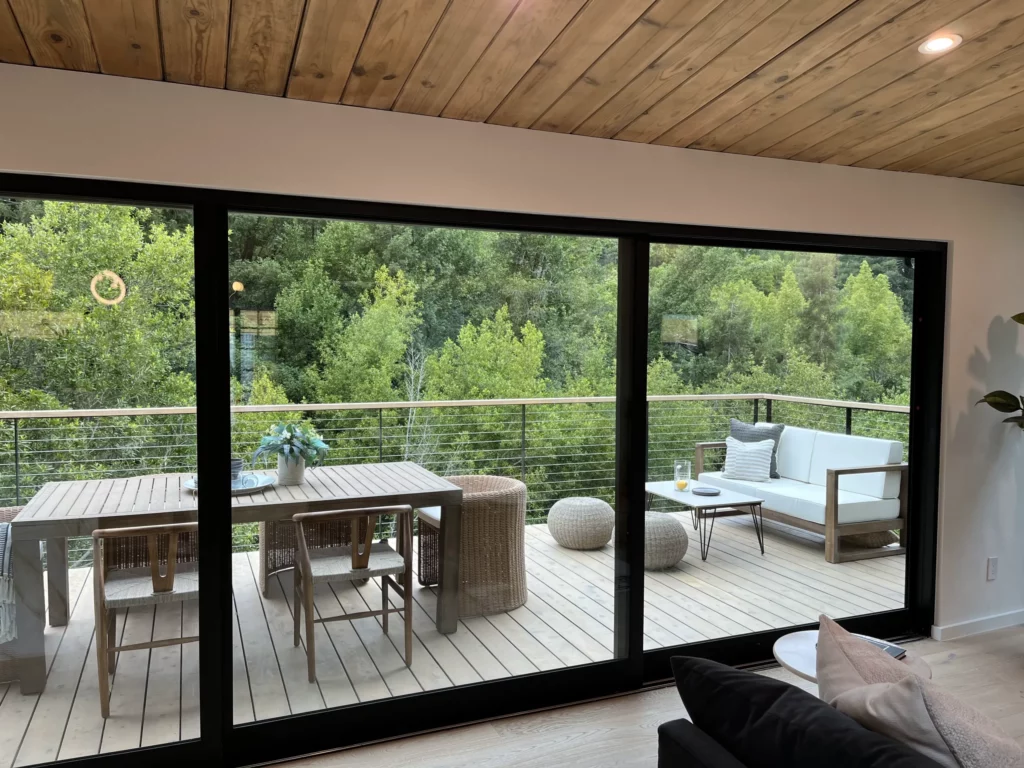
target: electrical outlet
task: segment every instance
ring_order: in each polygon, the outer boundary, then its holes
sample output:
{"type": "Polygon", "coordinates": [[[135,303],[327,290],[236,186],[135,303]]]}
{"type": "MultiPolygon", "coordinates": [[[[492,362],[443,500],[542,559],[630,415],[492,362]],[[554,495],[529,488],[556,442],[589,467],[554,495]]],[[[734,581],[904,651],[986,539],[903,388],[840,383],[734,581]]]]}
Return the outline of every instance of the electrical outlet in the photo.
{"type": "Polygon", "coordinates": [[[989,557],[987,561],[987,581],[993,581],[997,578],[998,572],[998,557],[989,557]]]}

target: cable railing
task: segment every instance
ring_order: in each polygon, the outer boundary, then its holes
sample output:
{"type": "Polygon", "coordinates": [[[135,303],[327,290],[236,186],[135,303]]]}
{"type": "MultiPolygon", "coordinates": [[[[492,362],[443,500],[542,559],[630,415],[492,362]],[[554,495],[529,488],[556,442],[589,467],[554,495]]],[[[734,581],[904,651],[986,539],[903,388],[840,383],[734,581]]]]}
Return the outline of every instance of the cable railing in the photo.
{"type": "MultiPolygon", "coordinates": [[[[330,445],[328,465],[412,460],[440,475],[493,474],[517,477],[528,485],[527,523],[543,522],[554,501],[569,496],[591,496],[614,502],[615,448],[615,397],[483,400],[231,406],[233,454],[250,458],[267,428],[278,421],[309,421],[330,445]]],[[[100,479],[157,473],[196,472],[196,411],[195,407],[0,412],[0,506],[23,506],[47,481],[100,479]]],[[[732,417],[747,421],[769,421],[823,430],[899,440],[907,447],[910,407],[768,394],[703,394],[648,396],[648,480],[671,478],[675,459],[693,459],[696,442],[723,439],[732,417]]],[[[257,527],[235,525],[234,551],[248,551],[258,546],[257,527]]],[[[72,558],[87,557],[86,549],[71,541],[72,558]]]]}

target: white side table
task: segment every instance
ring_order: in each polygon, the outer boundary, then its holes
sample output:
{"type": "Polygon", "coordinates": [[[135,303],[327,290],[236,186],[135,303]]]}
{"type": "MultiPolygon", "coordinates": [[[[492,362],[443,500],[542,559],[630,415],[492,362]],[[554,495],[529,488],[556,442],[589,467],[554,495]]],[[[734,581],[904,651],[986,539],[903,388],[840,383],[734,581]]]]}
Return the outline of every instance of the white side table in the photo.
{"type": "MultiPolygon", "coordinates": [[[[816,683],[816,666],[818,633],[817,629],[790,633],[779,638],[773,646],[773,655],[780,665],[805,680],[816,683]]],[[[902,662],[906,664],[912,672],[926,679],[931,679],[932,673],[928,664],[908,650],[902,662]]]]}

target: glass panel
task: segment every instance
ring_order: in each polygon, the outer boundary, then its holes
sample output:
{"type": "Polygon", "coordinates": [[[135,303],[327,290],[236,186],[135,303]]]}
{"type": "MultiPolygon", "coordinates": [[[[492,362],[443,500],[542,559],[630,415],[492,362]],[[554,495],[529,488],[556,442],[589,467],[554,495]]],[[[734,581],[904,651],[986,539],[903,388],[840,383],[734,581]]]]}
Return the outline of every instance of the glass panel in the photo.
{"type": "MultiPolygon", "coordinates": [[[[243,477],[266,477],[278,483],[273,490],[238,498],[233,550],[235,617],[235,722],[244,722],[612,659],[613,639],[614,418],[617,242],[587,238],[241,215],[231,216],[231,317],[235,456],[244,462],[243,477]],[[381,608],[385,569],[401,585],[405,568],[401,522],[389,513],[370,521],[377,544],[364,574],[348,574],[360,523],[304,524],[310,564],[322,569],[311,590],[296,592],[295,564],[304,562],[290,515],[303,509],[290,502],[310,499],[324,510],[376,506],[383,495],[419,509],[412,539],[412,634],[407,648],[403,612],[389,613],[387,633],[380,615],[306,625],[306,619],[341,619],[381,608]],[[446,506],[462,489],[461,548],[445,557],[441,544],[459,510],[446,506]],[[295,473],[294,449],[306,450],[297,484],[283,486],[283,473],[295,473]],[[452,587],[453,562],[461,568],[461,603],[452,587]],[[306,604],[306,594],[314,610],[299,610],[299,643],[295,645],[295,608],[306,604]],[[447,599],[455,611],[448,626],[437,610],[447,599]],[[313,682],[309,677],[310,636],[313,640],[313,682]],[[315,438],[329,447],[322,457],[315,438]]],[[[402,609],[405,602],[389,587],[389,608],[402,609]]]]}
{"type": "Polygon", "coordinates": [[[0,199],[0,520],[13,521],[4,533],[14,545],[5,550],[0,536],[0,765],[28,765],[198,738],[199,734],[198,643],[176,642],[198,635],[197,541],[193,500],[181,486],[195,469],[193,236],[190,212],[92,204],[0,199]],[[155,579],[149,567],[155,556],[165,576],[155,579]],[[100,529],[120,529],[95,540],[90,534],[100,529]],[[123,533],[129,527],[140,528],[134,537],[123,533]]]}
{"type": "Polygon", "coordinates": [[[863,523],[860,537],[826,537],[828,469],[900,463],[907,458],[913,265],[907,259],[654,244],[651,253],[648,371],[650,402],[648,433],[648,491],[645,632],[658,645],[672,645],[815,622],[821,612],[837,618],[903,608],[905,597],[905,556],[899,548],[901,501],[908,482],[899,471],[840,478],[836,520],[840,524],[863,523]],[[783,426],[771,476],[772,446],[759,457],[733,449],[729,468],[722,443],[731,433],[730,419],[757,425],[761,431],[733,427],[734,436],[747,443],[774,439],[772,426],[783,426]]]}

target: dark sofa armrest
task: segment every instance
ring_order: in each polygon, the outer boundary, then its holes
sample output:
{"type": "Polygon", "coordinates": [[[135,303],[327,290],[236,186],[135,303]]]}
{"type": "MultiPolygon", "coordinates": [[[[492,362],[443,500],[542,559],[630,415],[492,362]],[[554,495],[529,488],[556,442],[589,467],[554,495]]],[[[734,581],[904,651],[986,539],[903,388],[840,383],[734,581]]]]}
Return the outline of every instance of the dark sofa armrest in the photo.
{"type": "Polygon", "coordinates": [[[746,768],[730,752],[720,745],[711,737],[685,719],[681,719],[663,723],[658,729],[659,742],[658,755],[658,768],[746,768]]]}

